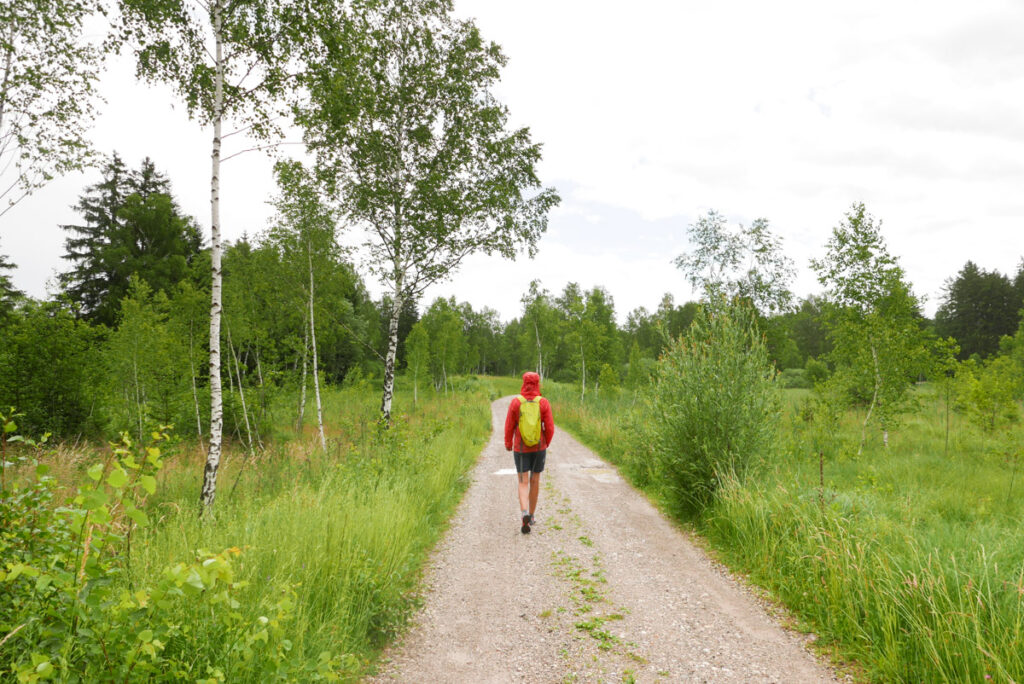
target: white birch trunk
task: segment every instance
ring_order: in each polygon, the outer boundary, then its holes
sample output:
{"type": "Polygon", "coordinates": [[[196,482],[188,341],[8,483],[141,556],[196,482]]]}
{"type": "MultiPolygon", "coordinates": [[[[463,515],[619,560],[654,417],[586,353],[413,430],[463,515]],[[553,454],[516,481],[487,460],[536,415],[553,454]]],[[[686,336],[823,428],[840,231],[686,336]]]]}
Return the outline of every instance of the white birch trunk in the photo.
{"type": "Polygon", "coordinates": [[[399,317],[403,303],[402,296],[402,277],[396,279],[395,287],[393,309],[389,324],[388,349],[385,361],[385,374],[381,409],[382,419],[386,422],[390,422],[394,387],[395,363],[397,352],[399,317]]]}
{"type": "Polygon", "coordinates": [[[135,399],[136,409],[138,420],[138,439],[141,444],[143,437],[143,420],[142,403],[140,397],[140,390],[138,373],[137,354],[133,352],[133,379],[135,399]]]}
{"type": "Polygon", "coordinates": [[[189,347],[190,375],[193,397],[194,401],[195,415],[197,423],[197,434],[201,448],[203,444],[203,436],[200,411],[196,381],[194,350],[192,321],[190,319],[189,328],[189,347]]]}
{"type": "Polygon", "coordinates": [[[586,368],[584,350],[582,342],[581,343],[581,366],[582,370],[581,379],[581,403],[585,400],[586,379],[586,368]]]}
{"type": "Polygon", "coordinates": [[[235,370],[235,377],[242,406],[248,444],[248,450],[252,451],[254,442],[246,404],[243,381],[240,371],[240,365],[239,360],[231,339],[230,330],[228,326],[227,333],[230,354],[234,362],[235,370]]]}
{"type": "Polygon", "coordinates": [[[544,374],[543,372],[542,353],[541,340],[539,334],[539,329],[535,319],[534,323],[538,354],[537,369],[537,373],[543,378],[544,374]]]}
{"type": "Polygon", "coordinates": [[[0,85],[0,135],[4,132],[3,125],[7,108],[8,96],[8,91],[10,87],[10,76],[12,68],[13,54],[13,36],[14,28],[13,24],[8,31],[6,37],[9,47],[6,53],[3,79],[0,85]]]}
{"type": "Polygon", "coordinates": [[[304,418],[304,412],[306,400],[306,391],[308,364],[309,328],[305,321],[303,326],[304,332],[304,343],[302,359],[302,371],[301,382],[300,399],[297,423],[297,431],[301,437],[304,418]]]}
{"type": "MultiPolygon", "coordinates": [[[[881,380],[878,363],[877,350],[873,343],[871,349],[873,359],[875,375],[875,380],[874,389],[871,402],[864,421],[862,425],[862,438],[858,450],[858,456],[861,456],[866,439],[866,431],[879,395],[881,380]]],[[[887,433],[884,438],[887,446],[887,433]]]]}
{"type": "Polygon", "coordinates": [[[322,447],[325,453],[327,449],[323,423],[323,415],[318,373],[318,354],[315,327],[314,306],[314,278],[310,247],[307,242],[307,252],[309,268],[309,306],[310,336],[312,347],[312,364],[314,387],[317,411],[318,427],[322,447]]]}
{"type": "Polygon", "coordinates": [[[210,335],[210,356],[211,424],[210,443],[206,462],[200,502],[207,509],[213,505],[216,493],[216,480],[222,453],[223,408],[220,348],[220,320],[222,308],[222,277],[220,223],[220,178],[222,123],[224,100],[224,73],[223,46],[221,41],[223,0],[212,0],[210,8],[213,16],[215,48],[213,134],[211,158],[211,263],[212,269],[210,335]]]}

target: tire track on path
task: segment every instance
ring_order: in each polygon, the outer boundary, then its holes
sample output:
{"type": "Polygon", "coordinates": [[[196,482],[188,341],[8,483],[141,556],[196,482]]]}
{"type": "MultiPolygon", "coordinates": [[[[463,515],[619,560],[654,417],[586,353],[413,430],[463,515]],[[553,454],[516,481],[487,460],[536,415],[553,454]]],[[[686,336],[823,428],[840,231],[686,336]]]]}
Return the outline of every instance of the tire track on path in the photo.
{"type": "Polygon", "coordinates": [[[492,403],[493,434],[471,475],[472,482],[446,536],[432,556],[425,577],[424,605],[407,634],[385,654],[380,674],[370,681],[435,682],[658,682],[835,682],[831,672],[805,649],[800,638],[777,625],[746,589],[719,569],[610,466],[562,430],[557,433],[549,451],[533,534],[520,534],[512,455],[504,450],[502,432],[509,396],[492,403]]]}

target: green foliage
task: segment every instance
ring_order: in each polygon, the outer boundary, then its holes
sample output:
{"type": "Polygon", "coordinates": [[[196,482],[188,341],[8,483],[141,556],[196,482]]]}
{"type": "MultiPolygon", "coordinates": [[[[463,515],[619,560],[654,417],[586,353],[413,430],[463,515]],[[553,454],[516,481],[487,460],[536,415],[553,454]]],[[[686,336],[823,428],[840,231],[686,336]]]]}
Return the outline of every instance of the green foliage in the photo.
{"type": "Polygon", "coordinates": [[[559,358],[565,360],[563,367],[565,371],[572,370],[581,383],[581,398],[585,396],[585,388],[588,381],[592,383],[597,381],[602,366],[606,364],[618,367],[622,362],[622,348],[614,318],[614,302],[610,294],[602,287],[597,287],[585,292],[576,282],[569,282],[555,302],[561,323],[560,328],[559,358]]]}
{"type": "Polygon", "coordinates": [[[120,17],[111,42],[116,49],[127,43],[136,55],[137,76],[150,82],[169,84],[191,114],[205,124],[229,118],[246,127],[247,135],[266,140],[279,130],[274,118],[283,113],[273,103],[285,93],[287,77],[285,70],[293,41],[302,35],[304,17],[293,15],[294,6],[288,3],[273,4],[257,0],[240,3],[227,3],[219,0],[209,5],[188,0],[155,1],[151,0],[119,0],[120,17]],[[218,89],[218,74],[223,79],[218,89]]]}
{"type": "Polygon", "coordinates": [[[426,325],[420,320],[413,327],[405,341],[407,353],[406,357],[408,373],[412,376],[414,391],[414,402],[418,400],[418,384],[421,378],[425,377],[430,361],[430,338],[426,325]]]}
{"type": "Polygon", "coordinates": [[[674,509],[699,512],[712,502],[722,484],[734,478],[742,480],[748,468],[758,458],[773,453],[780,404],[772,370],[752,312],[742,307],[721,307],[700,309],[688,335],[672,342],[660,360],[653,382],[644,397],[644,449],[650,449],[652,479],[660,484],[674,509]]]}
{"type": "Polygon", "coordinates": [[[532,254],[547,225],[547,213],[560,201],[554,189],[542,187],[535,170],[542,153],[526,128],[509,129],[507,109],[494,99],[493,88],[506,61],[497,45],[484,41],[473,21],[455,19],[451,1],[421,2],[391,0],[387,2],[323,3],[318,5],[310,34],[303,37],[308,65],[302,84],[311,97],[309,105],[300,108],[297,119],[317,160],[317,169],[350,220],[368,232],[366,269],[383,281],[395,308],[389,322],[381,411],[389,419],[398,341],[398,314],[407,300],[416,301],[426,287],[449,276],[469,254],[481,252],[511,258],[522,249],[532,254]]]}
{"type": "Polygon", "coordinates": [[[34,434],[49,432],[59,435],[97,434],[104,428],[102,411],[96,406],[102,377],[96,351],[102,343],[104,331],[77,320],[64,308],[57,304],[29,302],[22,305],[0,329],[0,405],[17,405],[24,415],[21,424],[25,431],[34,434]]]}
{"type": "Polygon", "coordinates": [[[783,389],[793,389],[797,388],[804,389],[812,389],[813,383],[809,377],[805,369],[795,368],[787,368],[779,372],[778,381],[783,389]]]}
{"type": "Polygon", "coordinates": [[[689,227],[688,236],[695,249],[676,258],[675,265],[685,273],[693,287],[702,289],[705,299],[712,300],[721,298],[746,301],[763,313],[780,313],[789,309],[792,296],[788,285],[795,274],[793,263],[783,252],[781,240],[772,234],[767,219],[755,219],[749,227],[741,225],[735,231],[728,228],[724,216],[712,210],[689,227]]]}
{"type": "Polygon", "coordinates": [[[620,385],[618,375],[613,367],[606,363],[602,365],[600,373],[598,377],[598,388],[601,394],[605,396],[614,397],[618,395],[620,389],[620,385]]]}
{"type": "Polygon", "coordinates": [[[867,405],[864,428],[874,419],[886,434],[899,423],[901,416],[914,406],[914,397],[909,391],[911,384],[920,376],[931,370],[932,350],[937,341],[922,328],[918,301],[911,291],[895,258],[889,254],[881,234],[880,226],[862,204],[855,204],[832,234],[824,259],[811,261],[820,282],[826,288],[825,299],[828,304],[825,314],[826,325],[833,348],[828,357],[835,369],[829,381],[848,396],[850,403],[867,405]]]}
{"type": "Polygon", "coordinates": [[[15,266],[6,255],[0,253],[0,323],[2,323],[10,316],[14,309],[16,303],[20,301],[24,296],[22,292],[16,289],[12,283],[10,275],[4,272],[14,270],[15,266]]]}
{"type": "Polygon", "coordinates": [[[92,158],[86,131],[94,116],[95,87],[101,60],[100,51],[85,38],[83,26],[100,4],[91,0],[5,0],[0,6],[0,27],[4,28],[0,42],[0,64],[4,65],[0,88],[0,153],[5,161],[0,173],[0,217],[21,199],[56,176],[80,169],[92,158]]]}
{"type": "Polygon", "coordinates": [[[116,323],[122,297],[127,296],[132,277],[145,280],[152,290],[168,293],[181,282],[194,277],[193,269],[197,264],[202,242],[195,220],[183,215],[171,196],[169,180],[157,171],[151,160],[145,158],[138,170],[129,170],[115,152],[102,168],[102,180],[84,191],[76,208],[83,218],[83,225],[63,225],[63,229],[71,234],[65,241],[66,253],[63,258],[71,262],[71,270],[59,276],[65,294],[78,308],[78,313],[91,321],[112,327],[116,323]]]}
{"type": "MultiPolygon", "coordinates": [[[[1024,543],[1018,522],[1024,511],[1018,481],[1024,435],[1017,426],[992,433],[970,429],[954,413],[950,453],[945,454],[942,388],[935,394],[922,388],[922,408],[888,450],[873,441],[856,457],[861,418],[831,392],[808,394],[806,390],[788,390],[785,394],[790,409],[780,422],[783,440],[757,478],[727,482],[696,524],[725,561],[787,605],[824,648],[856,666],[868,681],[1020,681],[1024,668],[1020,647],[1024,617],[1020,596],[1024,586],[1024,543]]],[[[547,395],[554,403],[560,423],[621,468],[634,483],[656,494],[662,486],[637,455],[648,446],[621,432],[621,407],[612,402],[573,403],[573,388],[549,384],[547,395]]],[[[641,427],[652,419],[641,405],[633,416],[641,427]]]]}
{"type": "Polygon", "coordinates": [[[125,434],[106,459],[90,466],[68,505],[55,509],[56,482],[36,451],[33,458],[23,456],[14,463],[32,469],[33,475],[27,484],[16,483],[3,492],[0,581],[6,590],[0,593],[0,631],[7,635],[8,673],[26,682],[48,679],[118,680],[158,676],[174,680],[194,680],[220,672],[238,677],[255,665],[261,669],[285,664],[281,624],[290,617],[292,601],[286,596],[274,605],[270,615],[248,625],[238,612],[237,592],[245,585],[235,582],[231,557],[242,553],[236,548],[217,554],[200,551],[194,561],[168,566],[153,585],[140,587],[124,581],[131,572],[129,551],[133,534],[151,525],[145,501],[156,492],[156,473],[164,466],[160,445],[168,440],[167,432],[154,432],[150,447],[136,448],[125,434]],[[195,661],[197,630],[183,619],[182,610],[191,603],[217,613],[220,628],[234,647],[226,662],[215,669],[195,661]]]}
{"type": "Polygon", "coordinates": [[[168,313],[173,307],[163,291],[154,294],[145,281],[133,277],[126,297],[122,300],[118,328],[110,334],[105,349],[107,377],[112,386],[108,396],[123,399],[112,411],[114,424],[130,425],[140,441],[143,436],[144,426],[156,422],[162,424],[187,424],[192,406],[191,382],[192,372],[187,355],[189,351],[180,338],[175,338],[168,323],[168,313]]]}
{"type": "Polygon", "coordinates": [[[827,364],[814,357],[808,357],[804,368],[807,380],[812,387],[818,384],[826,381],[829,375],[829,370],[827,364]]]}
{"type": "Polygon", "coordinates": [[[628,373],[626,383],[630,389],[638,389],[649,382],[654,366],[653,359],[645,358],[641,354],[638,342],[634,340],[628,359],[628,373]]]}
{"type": "Polygon", "coordinates": [[[428,308],[421,319],[421,323],[429,339],[429,370],[434,382],[435,390],[447,392],[449,385],[448,376],[461,370],[466,350],[466,342],[463,330],[463,321],[454,299],[437,298],[428,308]]]}
{"type": "Polygon", "coordinates": [[[985,271],[969,260],[955,277],[947,280],[943,300],[936,313],[935,325],[938,335],[954,337],[960,348],[959,358],[966,359],[976,354],[986,358],[998,351],[1000,337],[1011,334],[1016,330],[1024,300],[1008,276],[995,271],[985,271]]]}
{"type": "Polygon", "coordinates": [[[983,363],[972,360],[963,362],[957,372],[955,392],[957,409],[967,415],[971,421],[983,429],[990,432],[1005,428],[1020,420],[1021,410],[1017,400],[1021,394],[1024,375],[1008,356],[999,356],[983,363]]]}
{"type": "MultiPolygon", "coordinates": [[[[227,475],[242,482],[220,502],[215,526],[203,521],[195,509],[192,469],[164,469],[167,432],[146,435],[149,445],[137,446],[125,435],[99,461],[67,473],[59,455],[23,446],[12,456],[13,416],[0,415],[5,471],[0,513],[0,637],[7,636],[0,678],[100,681],[148,679],[215,682],[310,681],[360,678],[377,652],[410,615],[420,569],[466,485],[465,476],[491,427],[484,382],[470,378],[454,380],[461,398],[428,400],[432,404],[413,414],[402,414],[390,431],[372,428],[377,408],[367,387],[326,391],[327,414],[339,422],[330,427],[346,437],[312,459],[290,457],[306,448],[301,442],[276,444],[259,469],[244,469],[240,459],[230,459],[227,475]],[[67,501],[47,467],[51,464],[78,483],[67,501]]],[[[412,405],[404,392],[398,406],[412,405]]]]}

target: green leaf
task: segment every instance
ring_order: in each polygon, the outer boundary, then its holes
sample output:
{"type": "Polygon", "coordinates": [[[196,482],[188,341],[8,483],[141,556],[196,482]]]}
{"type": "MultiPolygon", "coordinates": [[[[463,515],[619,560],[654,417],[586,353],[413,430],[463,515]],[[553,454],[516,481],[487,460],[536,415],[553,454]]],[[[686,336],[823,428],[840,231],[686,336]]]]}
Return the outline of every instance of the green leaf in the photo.
{"type": "Polygon", "coordinates": [[[147,629],[142,631],[138,634],[138,639],[144,643],[148,643],[152,641],[154,635],[152,630],[147,629]]]}
{"type": "Polygon", "coordinates": [[[189,573],[185,581],[186,586],[189,586],[201,592],[205,587],[201,577],[195,568],[191,568],[189,573]]]}
{"type": "Polygon", "coordinates": [[[53,579],[52,575],[44,574],[40,574],[37,580],[36,585],[36,591],[43,591],[52,583],[53,579]]]}
{"type": "Polygon", "coordinates": [[[139,527],[144,527],[149,525],[149,520],[147,514],[143,511],[136,508],[126,510],[126,515],[136,523],[139,527]]]}
{"type": "Polygon", "coordinates": [[[143,475],[140,479],[140,484],[142,487],[148,494],[153,495],[156,490],[156,481],[155,477],[148,475],[143,475]]]}
{"type": "Polygon", "coordinates": [[[109,499],[105,491],[101,490],[93,490],[84,495],[82,503],[82,507],[89,511],[94,511],[108,503],[109,499]]]}
{"type": "Polygon", "coordinates": [[[87,470],[87,475],[93,480],[98,482],[102,476],[103,468],[103,463],[96,463],[87,470]]]}
{"type": "Polygon", "coordinates": [[[122,488],[127,484],[128,480],[126,472],[119,466],[114,468],[108,477],[107,482],[113,487],[118,489],[122,488]]]}
{"type": "Polygon", "coordinates": [[[50,466],[41,463],[37,465],[35,471],[37,477],[42,477],[46,475],[50,472],[50,466]]]}

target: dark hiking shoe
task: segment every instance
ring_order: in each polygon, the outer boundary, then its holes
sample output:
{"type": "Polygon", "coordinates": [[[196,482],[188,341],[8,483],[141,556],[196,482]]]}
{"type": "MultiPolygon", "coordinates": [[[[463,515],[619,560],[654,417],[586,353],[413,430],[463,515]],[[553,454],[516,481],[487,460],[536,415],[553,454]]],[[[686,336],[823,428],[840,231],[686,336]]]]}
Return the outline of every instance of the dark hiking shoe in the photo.
{"type": "Polygon", "coordinates": [[[522,522],[521,531],[524,535],[530,533],[531,516],[528,514],[522,516],[522,522]]]}

